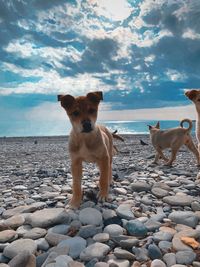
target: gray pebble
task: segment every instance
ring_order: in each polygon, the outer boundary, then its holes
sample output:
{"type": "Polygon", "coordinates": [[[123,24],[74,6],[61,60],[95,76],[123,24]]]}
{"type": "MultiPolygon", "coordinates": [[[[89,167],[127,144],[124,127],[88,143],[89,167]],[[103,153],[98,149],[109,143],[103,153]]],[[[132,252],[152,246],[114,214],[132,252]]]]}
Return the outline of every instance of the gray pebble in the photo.
{"type": "Polygon", "coordinates": [[[176,254],[176,260],[178,264],[188,264],[186,265],[192,264],[192,263],[196,258],[196,253],[195,253],[192,251],[178,251],[176,254]]]}
{"type": "Polygon", "coordinates": [[[167,267],[171,267],[172,265],[176,264],[176,257],[175,253],[166,253],[163,257],[164,262],[166,263],[167,267]]]}

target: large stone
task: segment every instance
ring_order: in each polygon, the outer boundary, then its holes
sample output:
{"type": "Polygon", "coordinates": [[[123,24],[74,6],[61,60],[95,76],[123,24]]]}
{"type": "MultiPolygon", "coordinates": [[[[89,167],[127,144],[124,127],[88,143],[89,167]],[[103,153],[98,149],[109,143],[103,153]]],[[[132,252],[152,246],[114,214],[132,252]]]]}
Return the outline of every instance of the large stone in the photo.
{"type": "Polygon", "coordinates": [[[110,209],[104,209],[102,213],[103,219],[106,220],[116,216],[116,212],[114,210],[110,209]]]}
{"type": "Polygon", "coordinates": [[[104,229],[104,233],[108,233],[111,237],[122,235],[125,231],[126,230],[119,225],[117,224],[109,224],[111,225],[107,225],[104,229]]]}
{"type": "Polygon", "coordinates": [[[45,238],[40,238],[35,241],[37,245],[37,250],[46,251],[49,249],[49,244],[46,240],[45,238]]]}
{"type": "Polygon", "coordinates": [[[174,196],[167,196],[163,198],[163,202],[164,202],[173,206],[173,205],[176,206],[190,206],[193,200],[194,200],[193,197],[183,194],[178,194],[174,196]]]}
{"type": "Polygon", "coordinates": [[[36,265],[36,259],[34,255],[32,254],[30,254],[30,252],[26,250],[24,250],[24,251],[15,256],[9,263],[9,266],[12,267],[35,267],[36,265]]]}
{"type": "Polygon", "coordinates": [[[120,247],[128,249],[130,249],[134,246],[138,246],[139,242],[139,239],[138,239],[134,237],[128,237],[128,239],[123,240],[119,241],[119,243],[120,247]]]}
{"type": "Polygon", "coordinates": [[[80,237],[76,236],[77,237],[70,238],[66,240],[61,241],[58,245],[58,248],[64,246],[68,246],[69,248],[69,256],[70,256],[74,259],[78,258],[79,257],[81,252],[86,248],[86,240],[80,237]]]}
{"type": "Polygon", "coordinates": [[[167,252],[171,251],[172,247],[172,242],[166,241],[160,241],[158,244],[158,246],[163,253],[167,253],[167,252]]]}
{"type": "Polygon", "coordinates": [[[47,232],[46,229],[41,228],[37,227],[34,228],[27,232],[23,235],[24,238],[28,238],[33,239],[33,240],[38,239],[45,236],[47,232]]]}
{"type": "Polygon", "coordinates": [[[148,231],[146,227],[143,223],[138,220],[131,220],[127,222],[126,227],[127,230],[130,235],[140,237],[145,237],[147,233],[147,231],[148,231]]]}
{"type": "Polygon", "coordinates": [[[176,260],[178,264],[185,264],[189,265],[193,263],[192,262],[196,259],[196,253],[195,253],[192,251],[180,251],[176,253],[176,260]]]}
{"type": "Polygon", "coordinates": [[[129,220],[134,219],[134,216],[131,209],[131,205],[129,204],[123,204],[119,205],[116,211],[117,215],[122,218],[125,219],[129,220]]]}
{"type": "Polygon", "coordinates": [[[198,224],[198,218],[195,214],[194,212],[188,211],[176,211],[172,212],[169,216],[169,220],[170,219],[177,224],[183,224],[193,228],[198,224]]]}
{"type": "Polygon", "coordinates": [[[19,206],[12,209],[5,210],[2,215],[3,218],[6,219],[15,215],[22,213],[24,210],[24,208],[27,206],[22,205],[24,206],[19,206]]]}
{"type": "Polygon", "coordinates": [[[61,224],[57,225],[48,229],[48,233],[53,232],[53,233],[62,234],[64,235],[67,234],[70,228],[70,225],[64,224],[61,224]]]}
{"type": "Polygon", "coordinates": [[[22,215],[15,215],[9,218],[4,221],[6,225],[8,225],[10,228],[15,229],[24,224],[25,220],[24,216],[22,215]]]}
{"type": "Polygon", "coordinates": [[[151,267],[166,267],[166,264],[162,261],[158,259],[156,259],[151,262],[151,267]]]}
{"type": "Polygon", "coordinates": [[[102,232],[102,226],[89,225],[86,225],[82,226],[79,230],[78,235],[86,239],[90,237],[92,237],[97,234],[102,232]]]}
{"type": "Polygon", "coordinates": [[[19,227],[18,227],[16,231],[19,237],[23,237],[25,233],[26,233],[32,229],[31,225],[23,224],[25,225],[23,225],[19,227]]]}
{"type": "Polygon", "coordinates": [[[164,241],[171,241],[173,237],[174,234],[169,232],[159,231],[160,232],[156,232],[154,235],[154,240],[155,242],[164,241]]]}
{"type": "Polygon", "coordinates": [[[138,182],[132,183],[131,186],[132,190],[135,191],[139,192],[144,191],[150,191],[151,189],[151,185],[147,184],[149,183],[139,181],[138,182]]]}
{"type": "Polygon", "coordinates": [[[148,252],[149,256],[152,260],[156,259],[160,259],[162,258],[162,254],[160,250],[157,245],[153,244],[150,244],[148,248],[148,252]]]}
{"type": "Polygon", "coordinates": [[[156,197],[161,198],[162,198],[168,195],[169,194],[168,191],[158,187],[154,187],[151,189],[152,195],[153,193],[156,197]]]}
{"type": "Polygon", "coordinates": [[[86,225],[90,224],[88,225],[97,225],[95,226],[101,225],[103,221],[102,220],[102,216],[101,212],[96,209],[92,208],[85,208],[81,210],[79,214],[79,220],[80,220],[82,224],[86,225]]]}
{"type": "Polygon", "coordinates": [[[80,259],[84,261],[89,261],[94,258],[97,258],[98,260],[102,260],[109,251],[110,249],[110,247],[104,244],[97,242],[91,245],[90,245],[82,251],[80,255],[80,259]]]}
{"type": "Polygon", "coordinates": [[[1,232],[0,233],[0,243],[10,242],[12,240],[16,238],[17,238],[18,235],[17,235],[16,231],[12,230],[5,230],[1,232]]]}
{"type": "Polygon", "coordinates": [[[52,208],[48,209],[45,209],[37,211],[30,215],[27,219],[27,223],[31,224],[33,228],[34,227],[38,227],[45,228],[52,226],[56,224],[65,223],[69,223],[71,219],[69,214],[62,208],[52,208]]]}
{"type": "Polygon", "coordinates": [[[167,264],[167,267],[171,267],[172,265],[176,264],[176,257],[174,253],[166,253],[163,257],[164,262],[167,264]]]}
{"type": "Polygon", "coordinates": [[[93,236],[93,240],[96,242],[98,242],[103,243],[108,241],[109,239],[109,234],[107,233],[98,233],[100,234],[95,234],[97,235],[93,236]]]}
{"type": "Polygon", "coordinates": [[[116,187],[115,189],[114,187],[114,192],[117,194],[122,195],[126,195],[127,194],[127,190],[125,188],[121,187],[116,187]]]}
{"type": "Polygon", "coordinates": [[[37,249],[37,245],[36,245],[35,241],[34,241],[30,239],[21,239],[14,241],[5,248],[3,252],[3,255],[11,259],[17,255],[25,250],[27,250],[30,254],[34,254],[35,253],[37,249]]]}
{"type": "Polygon", "coordinates": [[[149,259],[148,254],[148,250],[145,248],[132,247],[132,251],[136,257],[136,260],[141,261],[147,261],[149,259]]]}
{"type": "Polygon", "coordinates": [[[153,232],[160,228],[161,224],[161,223],[155,220],[150,218],[151,219],[146,220],[148,221],[143,224],[146,226],[146,227],[148,231],[153,232]]]}
{"type": "Polygon", "coordinates": [[[70,256],[66,255],[60,255],[56,257],[52,257],[52,259],[49,259],[47,264],[45,260],[45,263],[41,266],[44,267],[68,267],[70,262],[73,262],[73,260],[70,256]]]}
{"type": "Polygon", "coordinates": [[[172,240],[173,248],[178,251],[188,251],[193,249],[189,246],[185,244],[181,241],[181,237],[188,237],[197,238],[197,240],[200,236],[200,231],[199,231],[192,229],[187,229],[189,230],[184,230],[179,232],[175,234],[172,240]]]}
{"type": "Polygon", "coordinates": [[[115,257],[112,258],[108,260],[109,267],[130,267],[130,264],[128,260],[124,259],[118,259],[115,257]]]}
{"type": "Polygon", "coordinates": [[[126,250],[119,248],[115,248],[114,250],[114,254],[116,258],[120,259],[135,260],[135,255],[126,250]]]}
{"type": "Polygon", "coordinates": [[[69,236],[53,233],[48,233],[45,237],[46,241],[52,246],[56,246],[62,241],[70,238],[69,236]]]}

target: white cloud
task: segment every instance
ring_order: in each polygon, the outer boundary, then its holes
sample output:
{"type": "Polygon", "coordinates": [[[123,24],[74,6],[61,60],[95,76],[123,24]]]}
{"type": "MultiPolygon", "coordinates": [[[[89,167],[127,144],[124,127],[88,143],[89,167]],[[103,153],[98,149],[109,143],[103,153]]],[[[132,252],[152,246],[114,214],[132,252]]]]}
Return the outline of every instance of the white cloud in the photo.
{"type": "Polygon", "coordinates": [[[138,66],[133,67],[133,69],[138,70],[142,70],[142,69],[141,65],[136,65],[138,66]]]}
{"type": "Polygon", "coordinates": [[[154,62],[155,58],[155,55],[151,54],[143,59],[145,60],[143,61],[150,63],[154,62]]]}
{"type": "Polygon", "coordinates": [[[29,76],[41,77],[45,75],[46,73],[42,68],[32,69],[27,69],[23,68],[11,63],[4,63],[2,67],[3,72],[4,71],[8,71],[13,72],[13,73],[18,74],[24,77],[31,77],[29,76]]]}
{"type": "Polygon", "coordinates": [[[194,30],[187,28],[189,29],[186,29],[182,36],[183,38],[187,38],[192,40],[196,40],[200,39],[200,34],[196,33],[194,30]]]}
{"type": "Polygon", "coordinates": [[[18,54],[21,58],[27,58],[35,56],[41,57],[48,60],[48,62],[53,62],[56,66],[57,67],[65,67],[60,63],[61,62],[65,56],[65,60],[69,59],[73,62],[78,62],[81,58],[81,53],[72,46],[69,45],[69,46],[61,48],[56,48],[48,46],[40,48],[41,47],[37,47],[30,42],[23,39],[19,40],[16,40],[12,42],[9,43],[7,47],[3,49],[7,52],[14,53],[18,54]]]}
{"type": "Polygon", "coordinates": [[[18,40],[13,42],[12,42],[8,44],[8,46],[3,49],[7,52],[14,53],[20,54],[19,55],[23,58],[29,57],[35,54],[35,52],[33,48],[31,43],[25,42],[21,42],[18,40]]]}
{"type": "Polygon", "coordinates": [[[32,77],[36,76],[42,78],[37,82],[24,82],[19,84],[13,88],[6,88],[0,87],[0,95],[8,95],[14,93],[18,94],[23,93],[30,93],[53,94],[58,94],[67,93],[75,95],[83,95],[89,91],[97,91],[95,90],[109,91],[110,87],[102,82],[100,78],[96,78],[95,75],[84,73],[86,74],[78,74],[77,76],[61,77],[56,71],[52,70],[46,72],[42,69],[37,69],[31,70],[20,68],[13,64],[6,63],[4,66],[4,70],[9,70],[15,73],[19,74],[24,77],[32,77]]]}
{"type": "Polygon", "coordinates": [[[166,74],[169,80],[174,81],[184,81],[187,77],[187,75],[183,73],[181,73],[175,70],[169,69],[166,71],[166,74]]]}
{"type": "Polygon", "coordinates": [[[98,16],[103,16],[114,21],[122,21],[129,17],[133,8],[129,5],[128,1],[124,0],[101,0],[89,0],[88,2],[93,5],[93,7],[95,11],[98,16]]]}

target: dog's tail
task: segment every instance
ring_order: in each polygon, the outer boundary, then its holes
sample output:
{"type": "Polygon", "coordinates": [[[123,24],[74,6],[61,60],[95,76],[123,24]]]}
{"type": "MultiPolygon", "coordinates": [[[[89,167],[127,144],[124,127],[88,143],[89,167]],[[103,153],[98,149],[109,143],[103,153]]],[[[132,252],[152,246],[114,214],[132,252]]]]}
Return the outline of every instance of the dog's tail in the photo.
{"type": "Polygon", "coordinates": [[[119,140],[124,141],[124,140],[120,135],[116,134],[117,132],[117,130],[116,130],[113,132],[112,133],[113,138],[115,138],[119,140]]]}
{"type": "Polygon", "coordinates": [[[192,126],[192,121],[189,119],[183,119],[182,121],[181,119],[180,125],[181,127],[188,131],[188,132],[192,130],[193,124],[192,126]],[[183,126],[184,122],[186,122],[190,125],[189,126],[188,128],[184,128],[184,124],[183,126]]]}

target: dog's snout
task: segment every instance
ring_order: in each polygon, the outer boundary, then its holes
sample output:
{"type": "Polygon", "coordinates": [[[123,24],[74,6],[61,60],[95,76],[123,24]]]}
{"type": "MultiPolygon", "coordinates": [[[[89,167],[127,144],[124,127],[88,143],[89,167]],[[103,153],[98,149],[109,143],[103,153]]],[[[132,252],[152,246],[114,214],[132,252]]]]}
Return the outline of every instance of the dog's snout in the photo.
{"type": "Polygon", "coordinates": [[[84,120],[83,122],[82,120],[83,132],[86,132],[87,133],[92,131],[92,125],[90,120],[84,120]]]}

